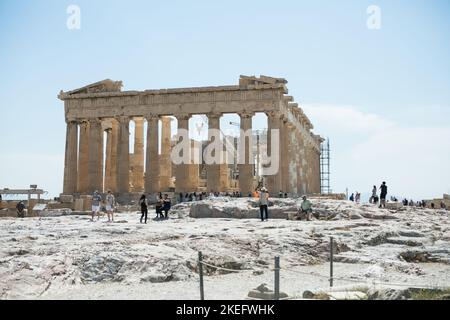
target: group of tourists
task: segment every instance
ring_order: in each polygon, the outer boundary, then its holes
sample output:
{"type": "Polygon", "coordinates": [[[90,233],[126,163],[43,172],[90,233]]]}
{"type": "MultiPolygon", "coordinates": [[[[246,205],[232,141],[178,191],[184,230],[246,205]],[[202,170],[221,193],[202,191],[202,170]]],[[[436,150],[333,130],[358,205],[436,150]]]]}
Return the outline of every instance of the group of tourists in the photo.
{"type": "MultiPolygon", "coordinates": [[[[379,188],[378,189],[375,185],[373,186],[371,196],[369,200],[369,203],[377,205],[380,201],[379,208],[385,208],[386,203],[387,189],[388,191],[387,186],[385,181],[384,180],[379,188]],[[378,198],[378,190],[380,190],[380,195],[378,198]]],[[[353,202],[360,203],[361,199],[361,195],[360,193],[356,191],[356,192],[351,194],[349,198],[349,200],[353,202]]]]}
{"type": "Polygon", "coordinates": [[[92,206],[91,221],[95,221],[94,220],[95,215],[97,215],[97,220],[101,219],[100,218],[100,213],[102,212],[106,213],[108,218],[108,222],[114,222],[114,210],[116,206],[116,201],[114,196],[110,190],[108,190],[105,199],[101,198],[103,197],[97,189],[92,196],[92,206]]]}
{"type": "MultiPolygon", "coordinates": [[[[114,222],[114,211],[117,205],[116,200],[110,189],[108,190],[105,198],[103,200],[102,196],[98,190],[93,193],[92,200],[92,214],[91,221],[93,221],[96,214],[99,221],[100,217],[100,213],[102,212],[106,213],[108,218],[108,222],[114,222]]],[[[171,207],[171,201],[168,195],[159,193],[155,206],[157,217],[156,215],[156,219],[168,219],[168,213],[171,207]]],[[[143,194],[139,200],[139,205],[141,210],[141,214],[140,223],[147,223],[149,202],[145,194],[143,194]]]]}
{"type": "MultiPolygon", "coordinates": [[[[156,214],[155,220],[159,220],[168,219],[168,213],[171,208],[171,200],[167,194],[162,195],[162,193],[159,193],[155,206],[156,214]]],[[[148,213],[148,208],[150,205],[147,198],[144,193],[139,199],[139,203],[141,210],[141,214],[140,223],[147,223],[148,213]]]]}
{"type": "MultiPolygon", "coordinates": [[[[254,196],[259,197],[260,218],[262,222],[268,221],[269,217],[268,206],[269,208],[269,193],[267,188],[263,187],[256,190],[254,196]]],[[[299,209],[295,217],[296,220],[300,220],[305,219],[309,222],[311,220],[312,210],[312,203],[308,200],[306,196],[304,195],[299,209]]]]}

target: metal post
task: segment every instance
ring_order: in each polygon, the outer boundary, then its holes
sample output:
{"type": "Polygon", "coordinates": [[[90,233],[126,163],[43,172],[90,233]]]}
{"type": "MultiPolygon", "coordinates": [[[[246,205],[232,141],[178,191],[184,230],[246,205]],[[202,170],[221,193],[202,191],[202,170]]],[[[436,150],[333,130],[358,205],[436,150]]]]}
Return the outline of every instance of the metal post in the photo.
{"type": "Polygon", "coordinates": [[[275,258],[275,276],[274,295],[274,300],[279,300],[280,298],[280,259],[277,255],[275,258]]]}
{"type": "Polygon", "coordinates": [[[333,287],[333,237],[330,237],[330,280],[329,278],[330,283],[330,287],[333,287]]]}
{"type": "Polygon", "coordinates": [[[204,300],[204,291],[203,274],[202,253],[200,250],[198,253],[198,264],[199,272],[200,290],[200,300],[204,300]]]}

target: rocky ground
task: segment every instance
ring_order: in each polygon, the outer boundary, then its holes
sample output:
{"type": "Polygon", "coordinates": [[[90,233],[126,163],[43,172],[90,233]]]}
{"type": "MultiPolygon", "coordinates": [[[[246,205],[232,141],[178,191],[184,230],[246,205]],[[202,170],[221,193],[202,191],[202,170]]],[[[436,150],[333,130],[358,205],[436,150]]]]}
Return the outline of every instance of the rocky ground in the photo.
{"type": "MultiPolygon", "coordinates": [[[[389,283],[388,287],[450,287],[450,226],[449,211],[413,208],[394,210],[379,209],[368,204],[359,205],[347,201],[327,200],[313,200],[315,218],[312,222],[277,219],[261,222],[253,217],[258,213],[254,200],[221,198],[194,203],[175,205],[170,220],[156,221],[150,219],[146,225],[138,223],[140,215],[135,212],[117,213],[115,223],[107,223],[104,216],[100,221],[90,222],[89,216],[74,216],[59,212],[47,213],[40,218],[0,218],[0,299],[198,299],[198,284],[197,263],[198,251],[202,251],[206,263],[235,271],[219,270],[205,266],[205,296],[210,299],[244,299],[250,291],[264,282],[273,287],[273,262],[276,255],[281,257],[281,289],[292,298],[301,297],[306,290],[319,290],[328,286],[329,238],[334,237],[335,285],[372,286],[389,283]],[[223,216],[216,218],[194,218],[190,216],[218,216],[223,216]]],[[[285,212],[294,210],[299,204],[296,199],[275,200],[270,212],[281,217],[285,212]]]]}

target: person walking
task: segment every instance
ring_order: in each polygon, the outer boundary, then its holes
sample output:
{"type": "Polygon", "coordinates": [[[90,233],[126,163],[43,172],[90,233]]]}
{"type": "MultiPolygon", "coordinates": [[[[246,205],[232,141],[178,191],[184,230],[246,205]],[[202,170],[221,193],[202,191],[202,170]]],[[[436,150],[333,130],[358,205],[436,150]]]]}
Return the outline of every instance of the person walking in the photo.
{"type": "Polygon", "coordinates": [[[379,208],[385,208],[387,192],[388,188],[387,187],[386,182],[383,181],[381,186],[380,187],[381,192],[380,195],[380,204],[379,208]]]}
{"type": "Polygon", "coordinates": [[[98,190],[95,190],[93,195],[92,202],[92,206],[91,211],[92,209],[91,217],[91,221],[94,221],[94,217],[96,213],[97,215],[98,221],[100,218],[100,204],[102,200],[102,197],[98,190]]]}
{"type": "Polygon", "coordinates": [[[372,191],[372,195],[370,201],[370,203],[375,203],[375,199],[377,196],[377,188],[374,184],[372,191]]]}
{"type": "Polygon", "coordinates": [[[354,199],[354,194],[353,192],[349,198],[350,201],[354,202],[355,198],[354,199]]]}
{"type": "Polygon", "coordinates": [[[163,211],[163,201],[162,197],[159,197],[159,195],[156,203],[155,206],[156,214],[156,218],[154,219],[158,219],[163,218],[162,209],[163,211]]]}
{"type": "Polygon", "coordinates": [[[269,194],[266,188],[264,187],[262,187],[259,193],[259,199],[260,213],[260,217],[262,222],[266,220],[267,222],[268,220],[268,202],[269,194]]]}
{"type": "Polygon", "coordinates": [[[168,194],[164,194],[163,207],[164,208],[162,208],[165,214],[164,218],[167,219],[168,219],[168,213],[171,208],[171,200],[168,196],[168,194]]]}
{"type": "Polygon", "coordinates": [[[141,224],[144,218],[145,218],[144,222],[147,223],[148,210],[147,201],[145,194],[144,194],[140,197],[139,202],[139,203],[141,210],[141,215],[140,222],[141,224]]]}
{"type": "Polygon", "coordinates": [[[300,214],[301,218],[302,216],[306,216],[307,221],[311,221],[312,208],[312,204],[307,198],[305,194],[302,198],[303,200],[300,207],[301,211],[300,214]]]}
{"type": "Polygon", "coordinates": [[[106,211],[108,219],[108,221],[114,221],[114,214],[113,214],[115,207],[116,204],[114,195],[112,194],[111,190],[108,190],[107,193],[105,201],[106,203],[106,211]]]}
{"type": "Polygon", "coordinates": [[[21,201],[16,205],[17,213],[19,218],[24,218],[25,216],[25,206],[23,201],[21,201]]]}

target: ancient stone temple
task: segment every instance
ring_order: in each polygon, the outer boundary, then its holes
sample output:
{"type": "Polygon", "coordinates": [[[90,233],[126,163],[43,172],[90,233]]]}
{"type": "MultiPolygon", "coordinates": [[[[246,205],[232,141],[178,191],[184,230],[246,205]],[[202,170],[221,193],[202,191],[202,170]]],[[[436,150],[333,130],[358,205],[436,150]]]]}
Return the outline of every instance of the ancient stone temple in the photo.
{"type": "MultiPolygon", "coordinates": [[[[194,115],[202,114],[208,117],[208,133],[220,128],[220,118],[225,114],[234,113],[240,115],[240,123],[243,159],[237,167],[239,173],[235,184],[231,183],[227,165],[220,163],[207,164],[204,191],[215,191],[220,192],[237,190],[245,194],[254,190],[257,185],[251,153],[251,143],[247,140],[252,137],[244,133],[252,130],[252,117],[257,113],[265,113],[267,117],[267,155],[279,162],[274,172],[262,172],[264,184],[272,194],[276,194],[281,191],[296,195],[320,193],[320,145],[323,138],[312,133],[313,126],[308,118],[288,94],[285,79],[262,76],[240,76],[239,85],[135,91],[122,91],[122,81],[105,80],[68,92],[61,91],[58,97],[65,104],[65,119],[67,124],[63,194],[87,194],[96,190],[105,191],[109,189],[118,195],[139,192],[153,193],[166,191],[185,192],[202,191],[199,175],[199,164],[189,162],[174,165],[171,156],[174,147],[171,134],[171,123],[176,119],[178,131],[189,130],[189,119],[194,115]],[[130,122],[134,122],[134,135],[130,137],[130,122]],[[134,150],[130,152],[130,143],[134,150]]],[[[197,144],[191,140],[189,145],[194,153],[197,144]]],[[[209,134],[207,138],[213,140],[209,134]]]]}

